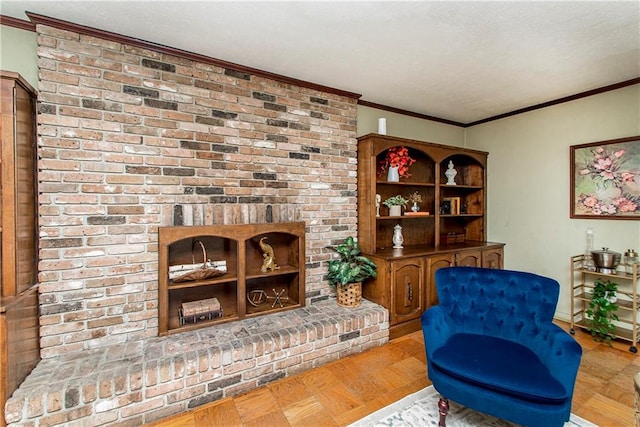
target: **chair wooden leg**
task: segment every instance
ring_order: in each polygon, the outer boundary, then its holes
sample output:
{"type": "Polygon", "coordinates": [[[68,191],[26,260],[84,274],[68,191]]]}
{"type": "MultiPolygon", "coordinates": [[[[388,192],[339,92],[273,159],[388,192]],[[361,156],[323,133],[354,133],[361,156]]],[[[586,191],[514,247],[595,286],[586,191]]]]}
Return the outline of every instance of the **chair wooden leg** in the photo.
{"type": "Polygon", "coordinates": [[[444,398],[445,397],[440,397],[438,404],[439,418],[439,422],[438,426],[441,427],[446,427],[446,417],[448,414],[449,408],[449,404],[448,399],[444,398]]]}

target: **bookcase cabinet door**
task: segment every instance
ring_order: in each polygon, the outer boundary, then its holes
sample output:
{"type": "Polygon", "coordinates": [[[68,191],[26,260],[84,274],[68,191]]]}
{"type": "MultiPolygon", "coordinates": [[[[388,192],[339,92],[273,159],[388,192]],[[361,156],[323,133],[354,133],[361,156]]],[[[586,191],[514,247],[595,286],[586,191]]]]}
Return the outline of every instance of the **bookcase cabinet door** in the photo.
{"type": "Polygon", "coordinates": [[[391,266],[392,272],[391,294],[392,302],[391,323],[394,324],[401,322],[419,318],[423,312],[424,290],[424,260],[421,258],[411,258],[392,262],[391,266]]]}

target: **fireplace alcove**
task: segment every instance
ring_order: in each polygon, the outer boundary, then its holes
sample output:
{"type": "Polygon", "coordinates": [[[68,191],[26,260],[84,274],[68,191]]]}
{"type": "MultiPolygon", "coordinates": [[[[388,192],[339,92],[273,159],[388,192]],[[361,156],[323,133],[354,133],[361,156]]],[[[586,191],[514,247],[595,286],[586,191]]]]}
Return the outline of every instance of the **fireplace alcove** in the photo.
{"type": "Polygon", "coordinates": [[[303,307],[305,303],[305,222],[285,222],[279,223],[183,227],[159,227],[159,304],[158,315],[159,336],[236,320],[303,307]],[[226,265],[226,273],[207,279],[182,282],[172,281],[169,277],[169,266],[202,262],[205,255],[211,261],[223,261],[226,265]],[[205,315],[187,322],[181,314],[182,304],[210,300],[214,298],[221,308],[213,317],[205,315]],[[273,270],[261,271],[264,261],[261,240],[271,248],[277,265],[273,270]],[[252,293],[264,296],[256,303],[249,298],[252,293]],[[198,242],[202,243],[202,254],[198,242]]]}

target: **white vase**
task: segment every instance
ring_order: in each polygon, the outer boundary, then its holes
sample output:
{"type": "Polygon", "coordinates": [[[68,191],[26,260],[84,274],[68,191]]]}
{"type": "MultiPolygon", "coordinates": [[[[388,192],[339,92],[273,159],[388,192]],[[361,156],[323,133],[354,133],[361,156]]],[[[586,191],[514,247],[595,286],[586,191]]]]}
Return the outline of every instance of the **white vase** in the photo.
{"type": "Polygon", "coordinates": [[[401,206],[399,205],[394,205],[389,207],[389,215],[392,216],[401,216],[401,206]]]}
{"type": "Polygon", "coordinates": [[[402,233],[402,228],[398,223],[395,227],[394,225],[394,230],[392,238],[393,248],[396,249],[402,249],[403,247],[402,245],[404,241],[402,233]]]}
{"type": "Polygon", "coordinates": [[[389,167],[388,172],[387,181],[390,182],[399,182],[399,176],[398,167],[389,167]]]}

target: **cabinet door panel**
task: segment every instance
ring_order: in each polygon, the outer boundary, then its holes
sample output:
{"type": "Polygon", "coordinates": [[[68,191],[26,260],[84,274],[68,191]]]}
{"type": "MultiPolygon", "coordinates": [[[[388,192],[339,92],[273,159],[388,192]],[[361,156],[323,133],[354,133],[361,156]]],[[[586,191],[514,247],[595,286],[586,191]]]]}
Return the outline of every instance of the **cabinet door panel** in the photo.
{"type": "Polygon", "coordinates": [[[392,263],[392,291],[391,323],[394,324],[413,319],[419,318],[423,311],[424,265],[422,258],[398,261],[392,263]]]}
{"type": "Polygon", "coordinates": [[[481,267],[481,251],[467,251],[459,252],[456,256],[456,266],[475,267],[481,267]]]}
{"type": "Polygon", "coordinates": [[[502,248],[493,249],[482,251],[482,265],[484,268],[503,269],[503,252],[502,248]]]}
{"type": "Polygon", "coordinates": [[[448,253],[428,258],[428,277],[426,297],[426,308],[433,306],[438,304],[438,300],[435,281],[435,272],[441,268],[450,267],[455,265],[455,253],[448,253]]]}

